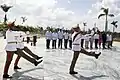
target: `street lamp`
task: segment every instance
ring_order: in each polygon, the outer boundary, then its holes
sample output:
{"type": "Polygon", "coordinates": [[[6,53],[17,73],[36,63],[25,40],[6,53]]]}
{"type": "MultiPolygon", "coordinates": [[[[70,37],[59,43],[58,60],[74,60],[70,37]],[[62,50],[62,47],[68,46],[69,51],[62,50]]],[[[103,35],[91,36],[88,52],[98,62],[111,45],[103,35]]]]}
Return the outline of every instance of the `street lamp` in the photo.
{"type": "MultiPolygon", "coordinates": [[[[8,25],[7,24],[6,21],[7,23],[7,13],[10,8],[12,8],[12,6],[8,6],[5,4],[4,4],[0,6],[1,8],[5,13],[4,22],[4,26],[8,25]]],[[[6,38],[6,34],[5,36],[6,31],[4,29],[3,34],[5,40],[6,38]]]]}
{"type": "Polygon", "coordinates": [[[21,17],[22,19],[22,24],[28,19],[25,17],[21,17]]]}
{"type": "Polygon", "coordinates": [[[1,5],[2,10],[5,12],[4,23],[6,26],[7,18],[7,13],[10,8],[12,8],[12,6],[7,6],[6,4],[2,4],[4,5],[1,5]]]}

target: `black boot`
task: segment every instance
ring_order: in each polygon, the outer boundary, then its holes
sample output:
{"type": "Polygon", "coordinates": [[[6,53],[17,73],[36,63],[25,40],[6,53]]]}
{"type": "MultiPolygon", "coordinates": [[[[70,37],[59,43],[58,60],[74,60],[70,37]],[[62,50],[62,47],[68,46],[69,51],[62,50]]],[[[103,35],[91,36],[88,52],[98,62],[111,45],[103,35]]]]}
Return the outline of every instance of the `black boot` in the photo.
{"type": "Polygon", "coordinates": [[[72,71],[70,71],[69,74],[78,74],[78,72],[72,71]]]}
{"type": "Polygon", "coordinates": [[[14,69],[22,69],[20,67],[16,66],[14,66],[14,69]]]}
{"type": "Polygon", "coordinates": [[[44,57],[37,57],[37,61],[38,60],[42,58],[44,57]]]}
{"type": "Polygon", "coordinates": [[[4,73],[3,78],[12,78],[12,76],[7,75],[9,74],[5,74],[4,73]]]}
{"type": "Polygon", "coordinates": [[[44,60],[40,60],[40,61],[37,62],[36,60],[34,63],[35,67],[36,66],[44,60]]]}
{"type": "Polygon", "coordinates": [[[99,55],[100,57],[101,52],[98,53],[100,54],[95,54],[95,58],[98,59],[99,55]]]}

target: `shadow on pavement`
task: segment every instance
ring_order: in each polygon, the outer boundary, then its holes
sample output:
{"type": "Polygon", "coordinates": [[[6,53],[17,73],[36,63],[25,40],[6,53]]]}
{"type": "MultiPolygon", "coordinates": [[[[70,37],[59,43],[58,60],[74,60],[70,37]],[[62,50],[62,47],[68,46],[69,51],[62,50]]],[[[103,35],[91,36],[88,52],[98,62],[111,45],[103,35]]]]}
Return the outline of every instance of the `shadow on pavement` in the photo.
{"type": "MultiPolygon", "coordinates": [[[[44,69],[40,67],[38,68],[36,68],[24,71],[20,72],[16,70],[13,71],[17,72],[12,75],[13,78],[9,79],[2,78],[4,79],[2,80],[42,80],[44,79],[40,79],[34,78],[33,77],[26,75],[22,75],[25,73],[39,69],[44,69]]],[[[40,74],[39,72],[38,74],[40,74]]],[[[42,72],[41,74],[43,74],[42,72]]]]}
{"type": "Polygon", "coordinates": [[[105,77],[109,77],[107,75],[103,75],[95,76],[86,77],[79,74],[77,75],[72,75],[73,77],[79,80],[92,80],[98,78],[105,77]]]}

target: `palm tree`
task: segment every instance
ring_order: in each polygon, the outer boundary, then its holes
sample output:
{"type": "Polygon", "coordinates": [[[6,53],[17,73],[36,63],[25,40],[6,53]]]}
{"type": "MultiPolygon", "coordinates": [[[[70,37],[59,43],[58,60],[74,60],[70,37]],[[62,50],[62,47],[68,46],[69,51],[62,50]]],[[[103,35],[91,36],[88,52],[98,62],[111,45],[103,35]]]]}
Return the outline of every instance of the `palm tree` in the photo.
{"type": "Polygon", "coordinates": [[[113,26],[113,34],[115,30],[116,27],[117,29],[118,24],[117,26],[118,21],[114,21],[111,23],[113,26]]]}
{"type": "Polygon", "coordinates": [[[28,19],[25,17],[21,17],[22,19],[22,24],[28,19]]]}
{"type": "Polygon", "coordinates": [[[7,18],[7,13],[10,8],[12,8],[12,6],[8,6],[5,4],[3,5],[1,5],[2,10],[5,12],[4,23],[6,26],[7,18]]]}
{"type": "Polygon", "coordinates": [[[98,19],[103,16],[105,16],[106,20],[105,18],[105,32],[107,32],[108,24],[108,16],[113,17],[115,16],[113,14],[109,14],[109,8],[101,8],[101,11],[102,9],[104,13],[99,15],[98,18],[98,19]]]}

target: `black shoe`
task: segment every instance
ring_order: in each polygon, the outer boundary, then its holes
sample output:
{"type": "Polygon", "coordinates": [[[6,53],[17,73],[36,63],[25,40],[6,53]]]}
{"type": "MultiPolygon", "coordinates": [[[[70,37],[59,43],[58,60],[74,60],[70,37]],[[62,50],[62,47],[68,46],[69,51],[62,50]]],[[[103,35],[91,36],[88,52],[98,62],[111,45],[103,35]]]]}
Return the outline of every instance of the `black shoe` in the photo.
{"type": "Polygon", "coordinates": [[[22,69],[20,67],[16,66],[14,66],[14,69],[22,69]]]}
{"type": "Polygon", "coordinates": [[[100,57],[101,52],[98,53],[100,54],[95,54],[95,58],[98,59],[99,55],[100,57]]]}
{"type": "Polygon", "coordinates": [[[40,60],[39,62],[35,61],[34,65],[36,66],[44,60],[40,60]]]}
{"type": "Polygon", "coordinates": [[[44,57],[37,57],[37,61],[38,60],[42,58],[44,57]]]}
{"type": "Polygon", "coordinates": [[[5,74],[4,73],[3,78],[12,78],[12,76],[7,75],[9,74],[5,74]]]}
{"type": "Polygon", "coordinates": [[[78,74],[78,72],[72,71],[70,71],[69,74],[78,74]]]}

